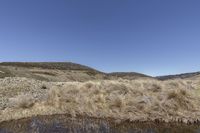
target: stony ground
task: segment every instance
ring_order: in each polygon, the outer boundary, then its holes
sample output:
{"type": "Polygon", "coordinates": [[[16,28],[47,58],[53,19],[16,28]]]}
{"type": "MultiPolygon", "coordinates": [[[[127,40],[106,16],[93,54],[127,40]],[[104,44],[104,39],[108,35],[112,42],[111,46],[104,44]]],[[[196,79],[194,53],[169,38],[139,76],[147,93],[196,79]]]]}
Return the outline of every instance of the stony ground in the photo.
{"type": "Polygon", "coordinates": [[[6,77],[8,78],[0,79],[0,110],[2,110],[9,106],[9,99],[18,95],[29,94],[33,96],[33,97],[37,99],[42,97],[46,92],[48,90],[42,89],[43,84],[44,85],[46,85],[50,83],[40,81],[38,80],[23,78],[12,78],[6,77]]]}

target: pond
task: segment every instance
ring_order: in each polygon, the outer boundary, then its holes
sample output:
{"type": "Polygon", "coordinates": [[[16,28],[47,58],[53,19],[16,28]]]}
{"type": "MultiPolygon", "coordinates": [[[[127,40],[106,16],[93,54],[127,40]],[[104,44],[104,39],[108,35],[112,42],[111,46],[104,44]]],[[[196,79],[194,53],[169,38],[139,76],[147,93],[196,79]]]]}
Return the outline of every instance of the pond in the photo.
{"type": "Polygon", "coordinates": [[[0,133],[200,133],[200,126],[198,125],[177,124],[173,123],[160,123],[148,122],[142,123],[118,122],[111,120],[100,119],[79,117],[75,118],[73,118],[67,115],[53,115],[49,116],[37,116],[18,120],[14,120],[6,122],[0,123],[0,133]]]}

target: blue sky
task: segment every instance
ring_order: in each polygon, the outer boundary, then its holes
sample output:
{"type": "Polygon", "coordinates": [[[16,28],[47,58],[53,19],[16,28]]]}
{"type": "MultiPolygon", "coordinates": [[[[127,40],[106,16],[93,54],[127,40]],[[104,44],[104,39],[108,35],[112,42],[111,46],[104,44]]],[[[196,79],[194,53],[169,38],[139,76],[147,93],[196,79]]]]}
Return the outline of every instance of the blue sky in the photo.
{"type": "Polygon", "coordinates": [[[120,71],[132,71],[139,72],[151,75],[161,75],[178,73],[196,71],[200,71],[200,1],[198,0],[0,0],[0,61],[70,61],[90,66],[105,72],[120,71]]]}

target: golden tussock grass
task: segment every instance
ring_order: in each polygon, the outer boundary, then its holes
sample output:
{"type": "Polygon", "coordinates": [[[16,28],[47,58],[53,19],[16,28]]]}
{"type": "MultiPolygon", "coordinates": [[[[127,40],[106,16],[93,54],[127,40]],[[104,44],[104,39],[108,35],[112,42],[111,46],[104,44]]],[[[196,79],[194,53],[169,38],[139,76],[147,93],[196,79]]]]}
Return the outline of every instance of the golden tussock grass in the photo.
{"type": "Polygon", "coordinates": [[[0,112],[0,121],[12,119],[17,119],[30,116],[38,115],[61,114],[70,114],[74,117],[78,115],[101,118],[112,118],[121,121],[127,120],[132,121],[153,121],[158,120],[168,122],[182,122],[186,123],[189,121],[194,122],[200,119],[200,105],[199,101],[200,99],[199,94],[195,93],[197,88],[191,82],[180,80],[159,81],[155,80],[119,80],[107,81],[101,80],[103,81],[91,81],[82,83],[80,82],[67,82],[62,85],[55,85],[50,89],[48,93],[43,99],[39,101],[35,101],[28,96],[21,96],[14,99],[15,104],[18,108],[17,109],[12,107],[8,108],[0,112]]]}
{"type": "Polygon", "coordinates": [[[35,102],[35,100],[32,95],[28,94],[23,94],[19,95],[15,97],[9,99],[9,106],[15,108],[29,108],[33,106],[35,102]]]}

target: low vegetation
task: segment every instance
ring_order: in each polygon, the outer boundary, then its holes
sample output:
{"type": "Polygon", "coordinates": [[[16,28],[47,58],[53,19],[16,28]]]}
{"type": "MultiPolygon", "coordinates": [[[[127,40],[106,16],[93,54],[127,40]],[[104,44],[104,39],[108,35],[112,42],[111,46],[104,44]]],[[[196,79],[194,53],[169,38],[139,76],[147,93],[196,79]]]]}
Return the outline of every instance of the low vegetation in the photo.
{"type": "Polygon", "coordinates": [[[154,78],[140,73],[103,73],[89,67],[68,62],[23,63],[16,62],[12,63],[0,63],[0,122],[8,120],[17,119],[39,115],[65,114],[69,114],[73,117],[79,116],[101,118],[106,119],[111,118],[117,121],[115,122],[130,121],[154,121],[158,122],[162,121],[167,122],[179,122],[190,123],[199,122],[200,118],[200,78],[199,73],[192,73],[179,75],[154,78]]]}
{"type": "Polygon", "coordinates": [[[0,62],[0,66],[10,66],[19,67],[32,68],[36,67],[37,68],[52,69],[65,70],[87,70],[94,71],[98,72],[98,71],[89,67],[82,65],[74,63],[68,62],[2,62],[1,64],[0,62]]]}
{"type": "Polygon", "coordinates": [[[0,66],[0,78],[9,77],[14,77],[14,76],[8,69],[4,68],[1,68],[0,66]]]}
{"type": "Polygon", "coordinates": [[[132,79],[147,78],[154,78],[143,74],[131,72],[129,73],[118,72],[116,73],[107,73],[101,72],[90,67],[74,63],[68,62],[4,62],[0,64],[0,78],[11,77],[22,77],[33,78],[38,80],[49,81],[82,81],[99,80],[108,79],[113,80],[120,78],[132,80],[132,79]],[[2,70],[3,73],[1,73],[2,70]]]}
{"type": "Polygon", "coordinates": [[[15,97],[9,99],[9,105],[10,107],[19,108],[26,109],[24,108],[29,108],[33,106],[35,102],[35,100],[32,95],[28,94],[30,95],[26,94],[22,94],[24,95],[19,95],[15,97]]]}
{"type": "Polygon", "coordinates": [[[73,117],[76,117],[77,115],[93,117],[98,118],[110,118],[114,119],[118,122],[125,121],[125,120],[132,121],[152,121],[177,122],[192,123],[200,120],[200,104],[199,102],[200,98],[199,94],[196,93],[198,88],[198,84],[190,81],[182,80],[170,80],[166,81],[148,80],[117,80],[103,80],[99,81],[77,82],[53,82],[50,88],[44,89],[38,88],[38,89],[47,91],[47,93],[43,93],[43,96],[37,100],[30,96],[25,94],[12,98],[9,101],[11,105],[17,105],[15,106],[9,106],[4,109],[0,111],[0,121],[3,121],[12,119],[16,119],[38,115],[65,114],[69,114],[73,117]]]}

